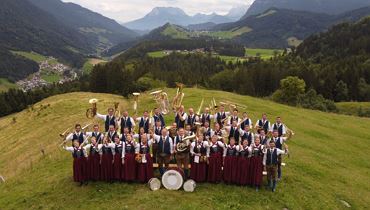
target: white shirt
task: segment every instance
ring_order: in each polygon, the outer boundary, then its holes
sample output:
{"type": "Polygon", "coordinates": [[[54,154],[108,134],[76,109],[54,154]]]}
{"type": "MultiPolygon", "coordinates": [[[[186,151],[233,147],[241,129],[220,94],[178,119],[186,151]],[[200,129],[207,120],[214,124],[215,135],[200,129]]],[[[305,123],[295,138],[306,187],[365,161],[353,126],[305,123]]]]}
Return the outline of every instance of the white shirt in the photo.
{"type": "Polygon", "coordinates": [[[95,146],[90,143],[91,144],[86,144],[88,145],[84,146],[84,148],[87,152],[88,150],[89,152],[91,147],[95,147],[96,152],[100,153],[102,146],[102,144],[96,144],[95,146]]]}
{"type": "MultiPolygon", "coordinates": [[[[71,152],[73,155],[74,151],[74,147],[68,147],[64,146],[63,148],[67,151],[71,152]]],[[[81,148],[82,151],[83,149],[85,157],[87,157],[86,149],[85,151],[84,148],[81,148]]]]}
{"type": "Polygon", "coordinates": [[[104,146],[110,148],[111,148],[112,153],[114,156],[115,152],[115,143],[110,143],[106,144],[102,144],[101,146],[100,153],[98,154],[103,154],[102,147],[104,146]]]}
{"type": "MultiPolygon", "coordinates": [[[[107,116],[109,115],[104,115],[97,113],[96,112],[96,117],[105,121],[107,116]]],[[[113,115],[109,117],[111,118],[110,119],[114,117],[113,115]]]]}
{"type": "Polygon", "coordinates": [[[218,117],[221,116],[221,121],[222,119],[223,114],[225,114],[226,118],[230,115],[230,112],[217,112],[214,116],[215,120],[216,119],[220,118],[218,117]]]}
{"type": "MultiPolygon", "coordinates": [[[[180,114],[180,121],[186,121],[187,119],[187,115],[184,111],[182,117],[180,114]]],[[[175,115],[175,119],[176,118],[178,114],[176,111],[175,115]]]]}
{"type": "Polygon", "coordinates": [[[246,132],[248,131],[242,130],[241,128],[239,129],[240,137],[243,141],[242,137],[243,137],[245,133],[247,133],[251,135],[252,143],[254,143],[255,135],[255,134],[250,131],[246,132]]]}
{"type": "Polygon", "coordinates": [[[278,126],[277,127],[278,129],[281,125],[282,127],[282,135],[285,135],[286,133],[286,126],[282,123],[279,124],[279,125],[276,123],[272,124],[272,125],[269,130],[272,132],[273,130],[274,125],[278,126]]]}
{"type": "MultiPolygon", "coordinates": [[[[86,137],[89,138],[93,137],[94,132],[96,137],[97,136],[100,134],[101,134],[100,137],[101,140],[104,139],[104,133],[92,131],[93,132],[86,132],[86,137]]],[[[99,140],[98,138],[97,141],[99,140]]]]}
{"type": "MultiPolygon", "coordinates": [[[[255,127],[258,127],[260,122],[262,123],[262,128],[263,126],[263,120],[261,119],[257,121],[255,125],[255,127]]],[[[267,126],[268,124],[268,130],[271,130],[270,122],[268,122],[267,126]]],[[[268,121],[266,118],[265,122],[265,124],[267,120],[268,121]]]]}
{"type": "MultiPolygon", "coordinates": [[[[143,148],[144,146],[144,145],[141,141],[141,144],[140,142],[136,148],[135,152],[138,153],[140,153],[140,147],[143,148]]],[[[148,140],[146,146],[148,149],[149,151],[150,149],[151,144],[152,146],[153,141],[152,140],[148,140]]]]}
{"type": "Polygon", "coordinates": [[[271,155],[273,151],[275,149],[277,150],[277,154],[278,156],[281,155],[285,155],[286,153],[286,152],[277,148],[272,149],[268,149],[262,153],[264,153],[263,161],[263,165],[266,165],[267,153],[268,150],[270,150],[271,155]]]}
{"type": "Polygon", "coordinates": [[[125,152],[127,152],[125,150],[126,144],[130,143],[134,146],[135,150],[135,153],[138,149],[139,144],[134,141],[130,141],[132,142],[125,142],[127,143],[123,142],[122,143],[123,147],[122,154],[122,158],[126,157],[125,156],[125,152]]]}
{"type": "Polygon", "coordinates": [[[273,137],[269,140],[273,140],[276,144],[276,142],[279,138],[280,144],[282,144],[288,139],[285,137],[275,137],[277,138],[273,137]]]}
{"type": "Polygon", "coordinates": [[[125,119],[126,123],[128,119],[131,121],[132,127],[135,127],[136,126],[135,122],[133,118],[128,116],[126,117],[122,116],[121,119],[120,117],[118,121],[117,119],[117,122],[120,126],[121,124],[121,120],[124,119],[125,119]]]}
{"type": "MultiPolygon", "coordinates": [[[[174,150],[174,146],[172,138],[168,136],[164,136],[163,139],[164,142],[167,138],[168,137],[170,145],[170,153],[173,154],[174,150]]],[[[159,143],[162,136],[163,135],[159,135],[153,134],[153,141],[157,142],[158,143],[159,143]]]]}
{"type": "MultiPolygon", "coordinates": [[[[78,136],[80,136],[82,132],[80,131],[79,133],[75,132],[74,133],[70,133],[66,138],[66,140],[68,140],[72,141],[73,139],[73,135],[76,134],[78,136]]],[[[83,139],[84,139],[83,143],[87,143],[88,141],[86,137],[87,136],[83,134],[83,139]]]]}
{"type": "Polygon", "coordinates": [[[199,141],[197,140],[191,143],[190,152],[191,155],[193,156],[197,155],[198,156],[202,155],[200,153],[196,153],[195,154],[194,149],[196,145],[200,152],[200,149],[202,146],[205,147],[206,150],[206,156],[207,154],[208,153],[209,156],[209,152],[207,152],[209,149],[209,146],[208,141],[197,142],[199,141]]]}
{"type": "Polygon", "coordinates": [[[245,148],[244,149],[243,145],[237,145],[237,151],[240,152],[244,151],[248,151],[248,157],[252,156],[251,155],[251,152],[252,150],[250,146],[248,146],[245,148]]]}
{"type": "Polygon", "coordinates": [[[253,125],[251,119],[249,118],[247,119],[245,119],[241,120],[240,124],[244,123],[242,122],[247,123],[248,122],[249,123],[249,127],[252,128],[253,125]]]}
{"type": "Polygon", "coordinates": [[[209,157],[210,153],[211,146],[212,147],[216,147],[218,146],[222,148],[223,150],[223,154],[224,158],[226,156],[226,152],[224,151],[226,151],[224,143],[220,142],[222,141],[218,141],[214,144],[211,142],[208,148],[207,153],[207,157],[209,157]]]}

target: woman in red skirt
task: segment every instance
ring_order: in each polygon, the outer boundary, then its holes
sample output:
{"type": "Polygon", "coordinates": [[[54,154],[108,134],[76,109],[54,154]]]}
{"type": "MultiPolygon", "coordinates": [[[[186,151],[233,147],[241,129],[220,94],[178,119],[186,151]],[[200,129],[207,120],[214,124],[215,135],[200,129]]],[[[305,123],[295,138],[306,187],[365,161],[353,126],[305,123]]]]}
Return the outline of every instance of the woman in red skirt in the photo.
{"type": "Polygon", "coordinates": [[[139,147],[137,147],[136,155],[140,155],[140,157],[138,165],[138,171],[137,177],[138,181],[143,183],[147,182],[152,178],[154,177],[153,170],[153,163],[152,158],[150,154],[150,147],[152,143],[151,139],[148,142],[148,137],[145,133],[141,135],[141,143],[139,143],[139,147]]]}
{"type": "Polygon", "coordinates": [[[230,144],[226,147],[225,154],[223,173],[223,179],[226,184],[238,183],[237,182],[237,176],[238,172],[237,168],[238,166],[237,147],[235,144],[235,139],[236,138],[232,137],[230,139],[230,144]]]}
{"type": "Polygon", "coordinates": [[[114,145],[115,145],[114,149],[114,153],[113,174],[113,179],[116,181],[120,181],[122,177],[123,166],[122,163],[123,144],[123,143],[120,142],[120,139],[118,135],[117,135],[113,137],[115,142],[114,145]]]}
{"type": "Polygon", "coordinates": [[[207,150],[209,146],[207,141],[203,141],[204,137],[203,135],[198,135],[196,141],[192,142],[191,144],[190,153],[192,157],[190,178],[199,183],[201,182],[205,182],[207,178],[207,150]]]}
{"type": "Polygon", "coordinates": [[[260,144],[260,139],[258,136],[255,140],[254,144],[251,145],[252,156],[251,159],[250,165],[251,179],[251,183],[252,187],[255,187],[256,191],[259,191],[259,189],[262,183],[263,171],[263,148],[264,146],[260,144]]]}
{"type": "Polygon", "coordinates": [[[250,169],[249,171],[250,165],[250,158],[251,150],[249,146],[248,145],[248,139],[244,139],[242,145],[239,145],[238,148],[238,154],[239,152],[238,161],[238,179],[237,177],[238,182],[237,184],[244,186],[250,184],[250,169]]]}
{"type": "Polygon", "coordinates": [[[113,178],[113,156],[115,145],[114,143],[109,143],[109,141],[108,136],[106,136],[103,141],[103,144],[100,152],[101,158],[101,165],[100,178],[103,182],[104,181],[112,182],[113,178]]]}
{"type": "Polygon", "coordinates": [[[92,138],[91,136],[91,144],[89,144],[84,147],[85,151],[89,151],[89,154],[87,162],[88,174],[88,180],[94,181],[98,181],[100,177],[100,155],[99,153],[101,149],[102,145],[97,143],[96,138],[94,135],[92,138]]]}
{"type": "Polygon", "coordinates": [[[68,151],[72,153],[73,161],[73,177],[75,182],[79,182],[81,187],[84,183],[87,184],[87,166],[86,151],[82,148],[81,148],[79,143],[76,139],[74,142],[73,140],[73,147],[66,147],[65,142],[63,148],[68,151]]]}
{"type": "Polygon", "coordinates": [[[133,139],[132,135],[127,135],[126,140],[122,154],[123,160],[122,158],[123,170],[123,174],[122,178],[123,180],[128,182],[132,182],[135,180],[136,176],[136,171],[137,163],[135,159],[135,152],[138,145],[137,144],[133,139]]]}
{"type": "Polygon", "coordinates": [[[208,165],[208,172],[207,181],[213,183],[217,183],[221,182],[222,178],[222,168],[224,153],[225,146],[222,142],[218,140],[218,136],[217,135],[213,135],[212,137],[212,141],[207,152],[207,157],[209,157],[207,161],[208,165]]]}

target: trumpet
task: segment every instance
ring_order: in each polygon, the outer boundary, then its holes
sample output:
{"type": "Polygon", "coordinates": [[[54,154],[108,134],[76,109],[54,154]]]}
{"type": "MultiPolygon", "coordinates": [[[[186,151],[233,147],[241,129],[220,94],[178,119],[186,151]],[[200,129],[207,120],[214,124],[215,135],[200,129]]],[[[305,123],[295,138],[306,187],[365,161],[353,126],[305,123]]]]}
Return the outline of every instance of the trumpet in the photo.
{"type": "Polygon", "coordinates": [[[133,93],[134,99],[134,103],[133,108],[135,112],[136,115],[137,113],[138,101],[140,94],[141,93],[135,93],[137,92],[133,93]]]}
{"type": "Polygon", "coordinates": [[[159,107],[162,114],[165,115],[169,113],[169,102],[167,93],[162,90],[160,90],[152,92],[149,94],[153,96],[153,98],[159,107]]]}
{"type": "Polygon", "coordinates": [[[86,117],[90,119],[94,118],[96,116],[97,110],[97,105],[96,105],[98,101],[98,99],[92,98],[94,99],[90,99],[89,102],[91,105],[92,103],[92,107],[86,110],[86,117]]]}
{"type": "Polygon", "coordinates": [[[176,111],[182,106],[182,102],[185,95],[183,92],[184,84],[180,83],[176,83],[177,87],[177,92],[172,102],[172,109],[176,111]]]}

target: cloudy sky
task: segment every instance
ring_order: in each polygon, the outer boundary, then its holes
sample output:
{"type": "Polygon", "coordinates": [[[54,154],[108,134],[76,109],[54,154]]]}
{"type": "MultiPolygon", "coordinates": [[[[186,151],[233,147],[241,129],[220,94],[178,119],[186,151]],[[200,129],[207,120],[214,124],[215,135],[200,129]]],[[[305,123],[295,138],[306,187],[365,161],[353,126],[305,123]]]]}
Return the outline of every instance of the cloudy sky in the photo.
{"type": "Polygon", "coordinates": [[[76,3],[91,10],[95,11],[120,22],[126,22],[143,17],[145,15],[150,12],[153,8],[158,6],[165,7],[171,6],[174,7],[178,7],[184,10],[187,14],[192,15],[198,13],[204,13],[208,14],[214,12],[221,14],[226,14],[232,7],[251,4],[254,0],[64,0],[62,1],[76,3]]]}

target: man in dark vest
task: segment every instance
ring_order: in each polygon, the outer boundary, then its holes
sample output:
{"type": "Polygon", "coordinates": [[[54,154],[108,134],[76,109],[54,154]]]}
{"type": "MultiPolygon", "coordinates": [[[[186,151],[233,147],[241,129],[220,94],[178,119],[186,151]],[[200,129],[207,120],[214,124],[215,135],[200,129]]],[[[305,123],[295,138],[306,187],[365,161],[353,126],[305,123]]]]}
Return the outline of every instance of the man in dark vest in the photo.
{"type": "Polygon", "coordinates": [[[229,141],[228,144],[230,144],[230,139],[233,138],[235,139],[236,146],[237,145],[239,144],[240,134],[239,129],[237,123],[238,122],[234,120],[233,122],[232,120],[232,125],[230,126],[229,133],[229,138],[228,136],[229,141]]]}
{"type": "Polygon", "coordinates": [[[116,128],[116,120],[114,114],[114,110],[113,108],[109,108],[108,111],[108,115],[102,115],[98,113],[97,113],[96,117],[100,119],[104,120],[105,124],[105,132],[108,132],[109,128],[110,125],[114,125],[116,128]]]}
{"type": "Polygon", "coordinates": [[[164,174],[165,170],[167,170],[169,166],[170,161],[173,157],[173,152],[174,154],[173,147],[173,142],[171,138],[171,137],[168,136],[168,131],[165,127],[164,129],[163,127],[161,135],[157,135],[153,133],[151,134],[151,138],[156,142],[158,143],[158,157],[159,169],[161,176],[164,174]]]}
{"type": "Polygon", "coordinates": [[[130,133],[132,132],[134,127],[135,127],[135,123],[133,119],[133,118],[128,115],[128,111],[124,111],[123,114],[124,115],[120,118],[118,123],[120,123],[121,127],[121,133],[123,133],[123,129],[127,127],[128,128],[130,133]]]}
{"type": "Polygon", "coordinates": [[[162,126],[165,127],[165,121],[163,116],[162,113],[161,114],[158,108],[156,108],[155,107],[154,112],[152,123],[153,121],[154,123],[158,121],[160,121],[162,126]]]}
{"type": "Polygon", "coordinates": [[[174,145],[175,159],[176,157],[177,166],[184,169],[185,179],[187,179],[189,174],[189,170],[190,156],[189,157],[190,151],[190,141],[188,140],[184,140],[185,136],[185,131],[182,127],[178,130],[178,134],[175,138],[174,145]],[[187,145],[186,149],[181,151],[178,150],[177,145],[179,143],[185,146],[186,145],[187,145]]]}
{"type": "Polygon", "coordinates": [[[252,145],[253,142],[254,144],[254,134],[250,131],[250,127],[249,126],[245,126],[244,129],[240,128],[239,132],[241,137],[242,143],[245,139],[246,140],[248,141],[248,145],[252,145]]]}
{"type": "Polygon", "coordinates": [[[215,114],[215,121],[219,124],[222,129],[223,125],[223,124],[226,119],[230,114],[230,112],[225,112],[225,108],[224,105],[220,105],[220,110],[219,112],[215,114]]]}
{"type": "Polygon", "coordinates": [[[276,123],[273,124],[272,129],[273,131],[276,130],[278,131],[278,136],[280,137],[286,134],[286,129],[285,125],[281,122],[281,117],[277,117],[276,119],[276,123]]]}
{"type": "Polygon", "coordinates": [[[115,129],[114,125],[110,125],[109,127],[109,131],[107,132],[107,136],[109,140],[109,143],[114,143],[114,137],[117,136],[118,136],[117,131],[115,129]]]}
{"type": "Polygon", "coordinates": [[[229,119],[227,123],[230,127],[232,125],[233,121],[236,121],[238,125],[241,121],[241,120],[238,116],[238,111],[235,107],[235,110],[234,108],[231,116],[230,117],[230,121],[229,119]]]}
{"type": "Polygon", "coordinates": [[[180,107],[178,111],[176,111],[175,119],[175,123],[177,124],[177,129],[180,128],[185,128],[185,123],[187,118],[187,114],[184,111],[184,107],[183,105],[181,106],[180,107]]]}
{"type": "Polygon", "coordinates": [[[191,131],[194,132],[196,131],[196,126],[195,124],[199,119],[198,115],[197,117],[196,114],[194,112],[193,108],[189,108],[189,113],[186,121],[186,125],[190,125],[191,127],[191,131]]]}
{"type": "Polygon", "coordinates": [[[270,130],[270,123],[267,119],[267,115],[265,113],[263,114],[262,115],[262,119],[261,119],[257,121],[255,126],[258,132],[259,131],[262,129],[266,132],[264,133],[267,134],[270,130]]]}
{"type": "MultiPolygon", "coordinates": [[[[287,141],[287,138],[285,137],[279,137],[278,134],[278,130],[274,130],[273,132],[273,136],[270,141],[274,142],[276,148],[282,150],[284,145],[286,146],[285,141],[287,141]]],[[[282,159],[281,155],[279,155],[278,158],[278,180],[280,180],[282,175],[281,167],[282,159]]]]}
{"type": "Polygon", "coordinates": [[[264,152],[264,156],[263,163],[266,167],[267,173],[268,186],[270,187],[273,192],[275,192],[276,188],[277,176],[278,156],[280,156],[288,153],[287,146],[284,151],[275,147],[275,143],[274,141],[270,141],[269,146],[264,152]]]}
{"type": "Polygon", "coordinates": [[[139,122],[139,129],[142,128],[144,128],[144,132],[148,134],[149,133],[150,121],[149,115],[148,111],[144,111],[143,116],[135,119],[137,120],[135,121],[139,122]]]}
{"type": "Polygon", "coordinates": [[[251,128],[252,128],[252,122],[250,118],[249,118],[247,113],[245,111],[243,114],[243,118],[240,124],[241,129],[244,130],[245,127],[247,126],[251,128]]]}
{"type": "Polygon", "coordinates": [[[104,134],[99,131],[99,126],[98,124],[94,124],[93,129],[93,131],[91,132],[86,132],[86,136],[89,137],[95,137],[97,144],[103,144],[103,142],[104,134]]]}
{"type": "Polygon", "coordinates": [[[87,143],[87,139],[86,137],[82,131],[81,129],[81,125],[80,124],[76,124],[75,127],[75,132],[70,134],[66,137],[66,141],[67,140],[73,141],[72,142],[76,140],[78,141],[80,145],[84,142],[86,141],[87,143]]]}
{"type": "MultiPolygon", "coordinates": [[[[157,159],[158,153],[158,143],[155,141],[152,142],[152,147],[153,161],[154,163],[158,163],[157,159]]],[[[159,120],[155,122],[154,131],[155,134],[159,136],[162,134],[162,130],[163,128],[162,124],[160,120],[159,120]]]]}
{"type": "Polygon", "coordinates": [[[211,120],[212,118],[213,120],[213,115],[212,115],[209,113],[210,111],[208,107],[207,106],[204,110],[204,113],[203,113],[200,118],[201,124],[201,126],[205,126],[204,125],[207,120],[210,124],[211,120]]]}

